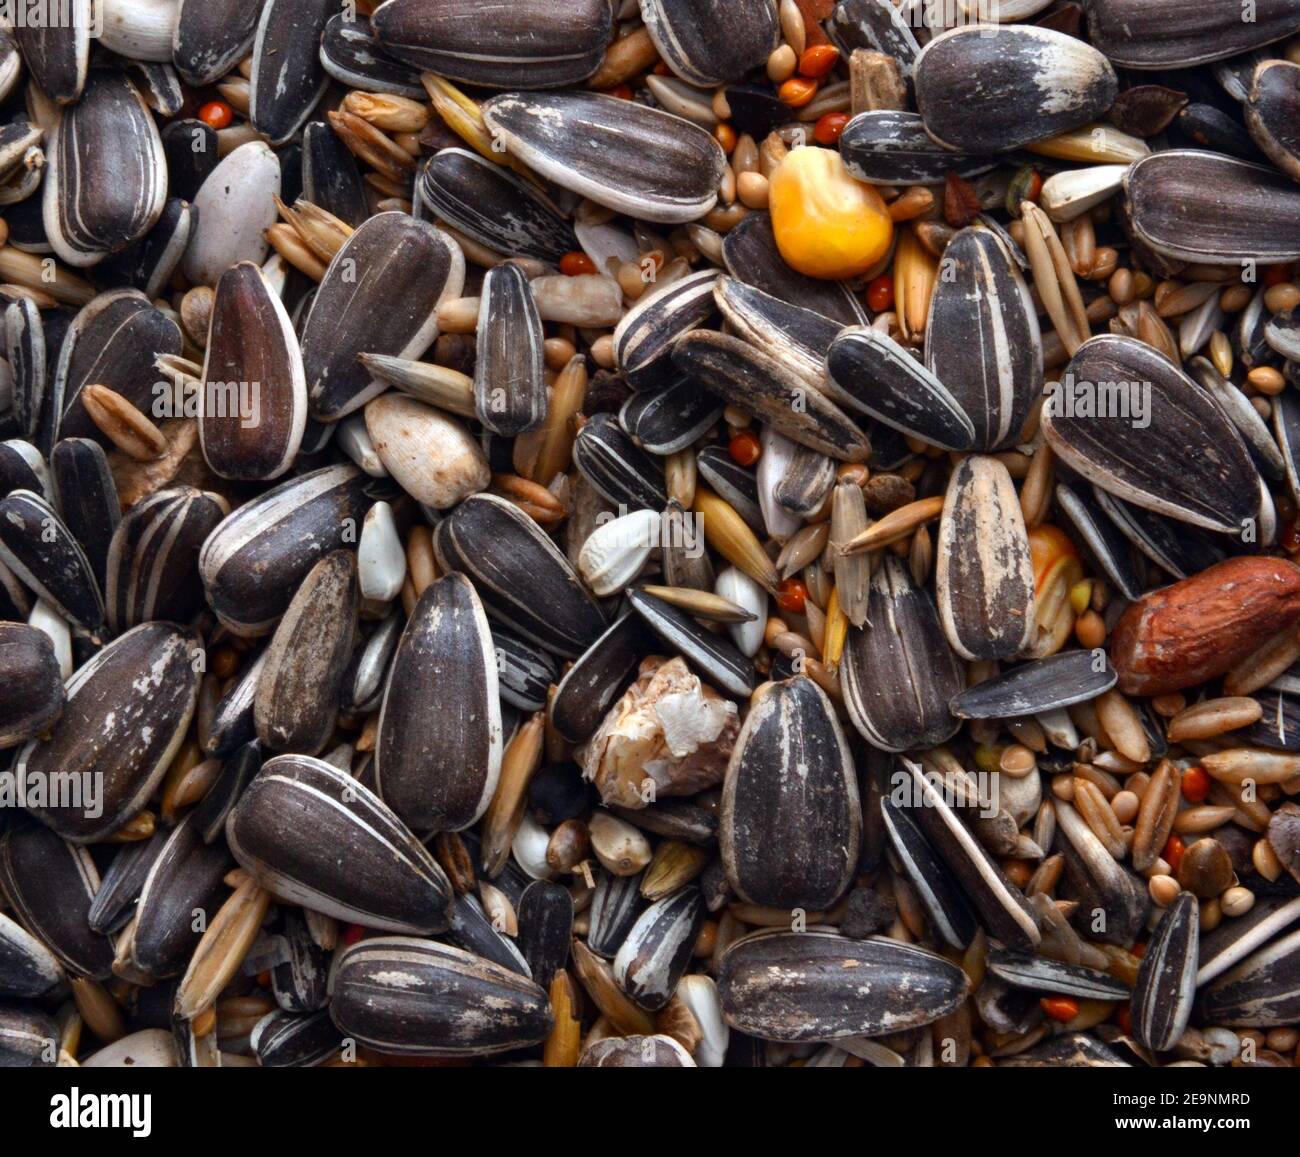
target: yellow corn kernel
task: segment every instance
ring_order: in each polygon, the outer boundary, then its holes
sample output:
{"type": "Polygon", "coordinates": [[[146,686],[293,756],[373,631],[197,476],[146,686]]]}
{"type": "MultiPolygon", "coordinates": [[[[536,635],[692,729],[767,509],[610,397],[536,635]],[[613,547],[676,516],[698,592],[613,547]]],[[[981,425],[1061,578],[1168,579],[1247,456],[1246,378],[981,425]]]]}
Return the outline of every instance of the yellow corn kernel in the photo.
{"type": "Polygon", "coordinates": [[[785,261],[800,273],[817,278],[840,280],[865,274],[889,252],[894,226],[883,200],[874,188],[849,176],[837,151],[805,146],[791,151],[772,174],[769,187],[769,206],[776,243],[785,261]]]}

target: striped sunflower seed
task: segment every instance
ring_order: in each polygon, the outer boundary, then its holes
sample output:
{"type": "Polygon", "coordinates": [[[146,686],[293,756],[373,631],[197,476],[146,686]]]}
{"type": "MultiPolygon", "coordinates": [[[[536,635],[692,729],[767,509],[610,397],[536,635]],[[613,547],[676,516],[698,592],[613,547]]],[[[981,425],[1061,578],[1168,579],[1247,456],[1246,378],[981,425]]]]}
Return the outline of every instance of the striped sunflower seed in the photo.
{"type": "Polygon", "coordinates": [[[334,551],[320,560],[305,577],[269,642],[253,705],[254,723],[258,738],[266,749],[316,755],[324,748],[333,730],[347,664],[352,651],[358,597],[355,556],[348,551],[334,551]]]}
{"type": "Polygon", "coordinates": [[[248,787],[227,820],[226,835],[231,852],[249,875],[280,896],[331,916],[388,931],[428,933],[445,930],[450,920],[451,888],[440,866],[381,799],[350,775],[307,755],[282,755],[267,762],[248,787]]]}
{"type": "Polygon", "coordinates": [[[218,495],[186,487],[159,491],[131,507],[114,532],[106,561],[105,599],[109,627],[115,634],[154,620],[183,622],[189,620],[202,605],[201,584],[197,583],[199,553],[206,539],[228,513],[225,500],[218,495]]]}
{"type": "Polygon", "coordinates": [[[959,1006],[966,999],[968,983],[960,968],[927,949],[877,937],[854,941],[829,929],[811,928],[804,933],[769,931],[752,934],[734,943],[723,954],[717,984],[724,1014],[730,1026],[760,1039],[781,1041],[830,1040],[854,1036],[874,1036],[933,1023],[959,1006]]]}
{"type": "Polygon", "coordinates": [[[778,908],[829,909],[844,891],[854,875],[861,833],[861,810],[852,756],[827,694],[807,677],[798,677],[764,687],[736,739],[723,789],[719,836],[720,851],[731,887],[746,901],[778,908]]]}
{"type": "Polygon", "coordinates": [[[307,415],[306,383],[301,353],[289,316],[260,268],[250,262],[239,263],[224,271],[217,283],[208,332],[203,372],[204,404],[199,423],[200,443],[205,460],[221,477],[244,480],[271,480],[286,472],[296,457],[303,438],[307,415]],[[231,383],[259,383],[248,414],[231,393],[231,383]]]}
{"type": "Polygon", "coordinates": [[[15,769],[19,787],[27,792],[27,810],[68,839],[81,843],[95,842],[112,834],[145,806],[183,740],[197,703],[199,677],[195,669],[203,648],[198,634],[167,623],[149,622],[120,635],[77,670],[66,686],[69,717],[46,741],[35,739],[20,751],[15,769]],[[62,789],[71,784],[80,789],[69,794],[62,789]]]}
{"type": "Polygon", "coordinates": [[[553,1020],[545,992],[531,980],[460,949],[428,940],[396,936],[371,938],[344,951],[337,964],[329,1015],[343,1033],[382,1051],[434,1056],[490,1055],[538,1043],[550,1032],[553,1020]]]}
{"type": "Polygon", "coordinates": [[[941,744],[955,733],[960,722],[951,715],[948,704],[960,689],[961,676],[956,659],[944,635],[934,601],[927,591],[914,585],[903,561],[888,555],[872,576],[865,625],[849,629],[841,672],[845,704],[854,726],[870,744],[887,751],[903,751],[941,744]]]}
{"type": "Polygon", "coordinates": [[[489,617],[565,658],[580,655],[605,629],[604,617],[560,552],[534,521],[512,504],[491,494],[476,494],[464,500],[435,530],[433,541],[439,564],[446,571],[460,570],[471,579],[489,617]]]}
{"type": "Polygon", "coordinates": [[[110,976],[114,952],[112,940],[92,929],[87,917],[101,880],[88,850],[65,841],[49,828],[29,821],[14,822],[0,838],[0,887],[25,928],[38,939],[71,974],[101,980],[110,976]]]}
{"type": "Polygon", "coordinates": [[[959,655],[968,659],[1010,658],[1024,649],[1031,640],[1035,621],[1035,582],[1029,542],[1016,492],[1007,470],[996,458],[973,454],[965,458],[951,473],[940,528],[936,566],[936,585],[940,618],[948,641],[959,655]]]}
{"type": "Polygon", "coordinates": [[[391,665],[381,707],[374,771],[377,789],[385,801],[414,830],[421,832],[459,830],[481,818],[495,792],[501,768],[503,741],[498,694],[498,668],[493,640],[482,606],[471,582],[461,574],[449,574],[428,586],[407,621],[391,665]]]}
{"type": "Polygon", "coordinates": [[[1143,956],[1132,998],[1132,1033],[1141,1044],[1155,1052],[1166,1051],[1174,1047],[1182,1036],[1190,1019],[1195,995],[1199,937],[1199,915],[1195,896],[1183,891],[1164,913],[1143,956]]]}
{"type": "Polygon", "coordinates": [[[67,700],[58,661],[51,639],[37,628],[18,623],[4,622],[0,624],[0,682],[6,687],[6,701],[0,717],[0,748],[14,747],[49,731],[62,714],[67,700]]]}
{"type": "Polygon", "coordinates": [[[314,297],[301,332],[302,355],[312,416],[328,422],[344,417],[383,391],[384,383],[374,381],[356,356],[364,351],[406,358],[418,356],[437,335],[437,305],[460,296],[464,280],[464,257],[459,247],[431,225],[395,212],[384,212],[367,219],[335,254],[314,297]]]}
{"type": "Polygon", "coordinates": [[[643,220],[669,224],[690,221],[705,214],[714,206],[726,161],[719,144],[700,126],[648,106],[589,92],[544,93],[514,92],[492,98],[483,105],[483,116],[490,132],[515,156],[540,175],[595,202],[643,220]]]}

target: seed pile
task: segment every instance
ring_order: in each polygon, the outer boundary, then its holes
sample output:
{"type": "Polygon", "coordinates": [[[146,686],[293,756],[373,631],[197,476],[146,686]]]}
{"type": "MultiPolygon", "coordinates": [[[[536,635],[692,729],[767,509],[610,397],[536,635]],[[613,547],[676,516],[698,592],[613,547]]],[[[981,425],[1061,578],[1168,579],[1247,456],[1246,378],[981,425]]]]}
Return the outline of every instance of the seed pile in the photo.
{"type": "Polygon", "coordinates": [[[1300,1052],[1300,0],[1119,0],[1005,0],[982,15],[914,0],[515,0],[392,0],[342,13],[328,0],[115,3],[93,37],[90,0],[73,0],[67,22],[0,30],[0,749],[0,1065],[361,1066],[478,1062],[555,1067],[1298,1065],[1300,1052]]]}

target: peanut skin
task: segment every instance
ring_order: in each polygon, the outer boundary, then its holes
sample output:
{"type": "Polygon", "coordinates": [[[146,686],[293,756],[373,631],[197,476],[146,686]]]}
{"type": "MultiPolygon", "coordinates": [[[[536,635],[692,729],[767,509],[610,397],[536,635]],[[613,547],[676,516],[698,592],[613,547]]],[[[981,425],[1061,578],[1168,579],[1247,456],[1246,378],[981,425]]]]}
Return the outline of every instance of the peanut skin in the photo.
{"type": "Polygon", "coordinates": [[[1124,612],[1111,639],[1111,661],[1118,672],[1120,689],[1127,694],[1158,695],[1181,690],[1224,674],[1276,634],[1300,623],[1300,567],[1284,559],[1261,557],[1233,557],[1197,575],[1147,595],[1124,612]]]}

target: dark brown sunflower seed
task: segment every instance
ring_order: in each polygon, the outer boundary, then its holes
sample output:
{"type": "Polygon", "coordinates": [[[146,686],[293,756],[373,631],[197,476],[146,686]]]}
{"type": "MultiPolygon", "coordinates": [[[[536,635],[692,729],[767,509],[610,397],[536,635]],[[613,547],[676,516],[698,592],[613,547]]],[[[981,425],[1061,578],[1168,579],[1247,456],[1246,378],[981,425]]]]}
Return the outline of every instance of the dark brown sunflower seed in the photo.
{"type": "Polygon", "coordinates": [[[873,746],[888,751],[929,748],[951,737],[960,725],[947,706],[961,688],[962,676],[956,659],[943,633],[933,599],[927,591],[914,585],[905,562],[890,554],[872,576],[866,625],[849,629],[841,673],[846,708],[855,727],[873,746]]]}
{"type": "Polygon", "coordinates": [[[894,6],[891,0],[840,0],[834,8],[828,30],[847,57],[854,49],[868,48],[896,59],[904,76],[910,76],[920,47],[905,12],[894,6]]]}
{"type": "Polygon", "coordinates": [[[1224,410],[1245,441],[1248,449],[1260,471],[1275,479],[1285,477],[1285,465],[1281,451],[1266,421],[1241,390],[1226,379],[1207,358],[1198,356],[1188,360],[1187,369],[1191,376],[1210,393],[1224,410]]]}
{"type": "Polygon", "coordinates": [[[1035,627],[1035,577],[1028,536],[1014,484],[1001,460],[987,455],[969,455],[955,467],[950,477],[939,533],[936,563],[936,587],[940,617],[947,639],[957,653],[967,659],[1007,659],[1021,652],[1031,641],[1035,627]]]}
{"type": "Polygon", "coordinates": [[[777,45],[780,31],[775,8],[764,0],[742,0],[719,9],[709,0],[647,0],[640,9],[645,26],[661,57],[676,74],[688,83],[700,87],[714,87],[724,82],[740,80],[747,72],[763,64],[777,45]]]}
{"type": "Polygon", "coordinates": [[[846,125],[840,139],[841,154],[850,175],[869,183],[883,185],[937,184],[943,182],[947,173],[953,170],[966,179],[974,177],[994,167],[995,161],[990,158],[954,152],[937,143],[927,132],[922,115],[909,111],[880,109],[861,112],[846,125]]]}
{"type": "Polygon", "coordinates": [[[220,275],[212,305],[203,372],[203,397],[199,425],[200,442],[206,463],[221,477],[242,480],[272,480],[289,469],[301,444],[307,416],[306,382],[299,345],[287,312],[258,265],[243,261],[220,275]]]}
{"type": "Polygon", "coordinates": [[[56,1066],[59,1054],[60,1032],[53,1019],[40,1010],[26,1003],[0,1002],[0,1068],[51,1068],[56,1066]]]}
{"type": "Polygon", "coordinates": [[[1246,260],[1267,263],[1289,262],[1300,258],[1300,236],[1293,227],[1300,210],[1300,188],[1277,170],[1216,153],[1191,150],[1168,150],[1136,161],[1123,181],[1127,212],[1134,238],[1170,260],[1235,266],[1246,260]]]}
{"type": "Polygon", "coordinates": [[[63,976],[61,967],[56,957],[36,938],[7,916],[0,914],[0,996],[6,999],[42,997],[62,982],[63,976]]]}
{"type": "Polygon", "coordinates": [[[1117,674],[1103,652],[1069,651],[1027,663],[971,687],[954,697],[951,703],[953,713],[963,718],[984,719],[1016,718],[1053,710],[1095,698],[1116,685],[1117,674]]]}
{"type": "Polygon", "coordinates": [[[496,662],[501,699],[523,711],[536,711],[546,708],[550,686],[560,681],[559,665],[545,650],[499,627],[491,631],[496,662]]]}
{"type": "Polygon", "coordinates": [[[459,82],[494,88],[545,88],[577,84],[598,69],[612,32],[612,12],[602,0],[522,0],[488,18],[473,0],[390,0],[372,15],[371,25],[380,43],[390,55],[413,66],[459,82]]]}
{"type": "Polygon", "coordinates": [[[829,909],[848,886],[855,872],[861,831],[861,810],[852,755],[828,697],[817,685],[803,676],[767,686],[746,719],[734,747],[723,790],[719,835],[720,849],[730,885],[748,902],[780,908],[802,908],[816,911],[829,909]]]}
{"type": "Polygon", "coordinates": [[[1223,560],[1224,552],[1205,534],[1177,524],[1162,516],[1125,502],[1095,486],[1093,495],[1102,509],[1134,546],[1164,570],[1179,580],[1198,573],[1223,560]]]}
{"type": "Polygon", "coordinates": [[[141,625],[118,637],[81,667],[67,683],[68,714],[47,742],[34,741],[21,751],[15,768],[27,797],[27,809],[66,838],[79,842],[94,842],[116,831],[144,806],[166,771],[188,728],[197,701],[199,677],[196,670],[202,651],[199,635],[171,624],[154,622],[141,625]]]}
{"type": "Polygon", "coordinates": [[[90,266],[144,236],[160,216],[167,194],[166,156],[152,114],[125,74],[98,68],[91,73],[78,103],[57,113],[46,154],[44,214],[48,239],[58,256],[72,266],[90,266]]]}
{"type": "Polygon", "coordinates": [[[357,587],[356,560],[352,553],[342,550],[325,555],[309,572],[294,595],[269,644],[254,703],[254,721],[259,740],[268,750],[316,755],[322,750],[333,732],[346,668],[352,649],[359,595],[357,587]]]}
{"type": "Polygon", "coordinates": [[[1131,993],[1128,985],[1100,970],[1049,958],[990,947],[987,963],[990,972],[1012,986],[1038,992],[1059,993],[1079,998],[1107,1001],[1127,1000],[1131,993]]]}
{"type": "Polygon", "coordinates": [[[1012,883],[947,800],[953,793],[942,779],[924,773],[919,765],[904,759],[905,778],[895,786],[909,818],[915,822],[943,860],[973,907],[977,910],[989,932],[1010,948],[1031,951],[1040,941],[1041,935],[1032,911],[1020,890],[1012,883]]]}
{"type": "Polygon", "coordinates": [[[707,323],[717,311],[713,293],[718,276],[714,269],[690,274],[660,290],[648,293],[627,312],[616,328],[613,336],[615,357],[629,384],[639,390],[672,386],[680,376],[673,366],[671,356],[673,343],[684,333],[707,323]]]}
{"type": "MultiPolygon", "coordinates": [[[[220,774],[196,809],[196,816],[206,843],[211,844],[222,834],[229,814],[261,766],[262,754],[258,740],[250,739],[224,758],[220,774]]],[[[251,681],[248,733],[252,735],[251,702],[261,664],[254,664],[255,674],[251,681]]]]}
{"type": "Polygon", "coordinates": [[[877,937],[854,941],[830,929],[810,928],[804,932],[769,931],[749,935],[731,945],[722,956],[717,984],[725,1017],[732,1027],[763,1040],[794,1041],[823,1041],[852,1036],[877,1036],[930,1024],[957,1008],[967,997],[968,983],[960,968],[925,948],[877,937]]]}
{"type": "Polygon", "coordinates": [[[903,871],[911,882],[935,929],[945,942],[955,948],[964,949],[975,935],[978,925],[963,892],[945,864],[906,812],[886,795],[879,799],[879,803],[886,833],[903,871]]]}
{"type": "Polygon", "coordinates": [[[1094,501],[1086,486],[1075,488],[1059,483],[1056,490],[1057,503],[1107,575],[1127,600],[1134,601],[1142,595],[1144,585],[1135,570],[1132,551],[1127,540],[1114,523],[1094,501]]]}
{"type": "Polygon", "coordinates": [[[368,17],[350,18],[346,10],[331,17],[326,26],[320,46],[322,64],[331,77],[348,87],[367,92],[383,92],[420,100],[425,99],[425,91],[419,80],[419,70],[395,59],[380,44],[368,17]]]}
{"type": "Polygon", "coordinates": [[[43,499],[52,500],[56,497],[52,492],[51,481],[40,451],[31,443],[15,439],[7,442],[0,442],[0,494],[6,495],[15,491],[29,491],[43,499]]]}
{"type": "Polygon", "coordinates": [[[1300,897],[1259,897],[1254,906],[1243,916],[1223,923],[1199,941],[1199,969],[1196,979],[1197,986],[1204,986],[1238,964],[1300,918],[1300,897]]]}
{"type": "Polygon", "coordinates": [[[574,658],[582,653],[606,630],[604,618],[561,552],[535,522],[512,504],[493,495],[479,494],[467,498],[440,522],[434,533],[434,548],[444,571],[458,570],[470,577],[489,617],[556,654],[574,658]]]}
{"type": "Polygon", "coordinates": [[[819,452],[803,446],[796,446],[787,468],[772,490],[773,498],[784,509],[801,518],[810,518],[821,509],[836,480],[836,466],[834,460],[819,452]]]}
{"type": "Polygon", "coordinates": [[[448,940],[456,946],[520,975],[530,977],[529,965],[512,938],[500,930],[489,917],[478,897],[470,893],[456,895],[453,904],[451,926],[446,935],[448,940]]]}
{"type": "Polygon", "coordinates": [[[915,61],[914,72],[917,105],[930,135],[947,147],[972,153],[1006,152],[1083,126],[1103,115],[1117,96],[1118,82],[1110,61],[1085,42],[1055,31],[1026,25],[1000,26],[993,36],[982,26],[957,27],[930,40],[915,61]]]}
{"type": "Polygon", "coordinates": [[[1238,432],[1210,396],[1157,350],[1132,338],[1104,334],[1087,341],[1073,357],[1057,392],[1044,407],[1042,425],[1049,444],[1067,464],[1103,489],[1137,505],[1205,529],[1239,534],[1258,513],[1260,491],[1256,472],[1238,432]],[[1076,405],[1083,398],[1089,409],[1076,405]]]}
{"type": "Polygon", "coordinates": [[[36,737],[52,728],[64,709],[66,697],[58,660],[49,636],[39,629],[16,622],[0,622],[0,685],[5,688],[4,704],[0,709],[0,749],[11,747],[36,737]]]}
{"type": "Polygon", "coordinates": [[[525,274],[517,264],[507,263],[489,270],[483,280],[477,326],[474,383],[476,416],[487,429],[506,438],[534,430],[545,421],[549,396],[544,376],[542,323],[525,274]]]}
{"type": "Polygon", "coordinates": [[[331,213],[355,228],[370,216],[365,187],[357,161],[327,121],[311,121],[304,127],[302,138],[302,169],[303,197],[314,205],[331,213]]]}
{"type": "Polygon", "coordinates": [[[319,44],[327,22],[337,7],[331,0],[267,0],[260,12],[253,48],[249,119],[254,128],[276,146],[283,144],[300,128],[324,93],[329,79],[321,63],[319,44]]]}
{"type": "Polygon", "coordinates": [[[1036,1068],[1104,1068],[1131,1067],[1119,1055],[1086,1033],[1068,1033],[1050,1039],[1045,1043],[998,1061],[999,1067],[1036,1068]]]}
{"type": "Polygon", "coordinates": [[[631,590],[626,593],[633,609],[656,636],[682,656],[704,678],[732,695],[748,696],[754,686],[754,666],[729,640],[702,627],[692,618],[675,607],[642,591],[631,590]]]}
{"type": "Polygon", "coordinates": [[[626,939],[629,932],[648,905],[640,890],[644,873],[628,876],[616,876],[602,869],[598,876],[588,917],[589,925],[587,944],[592,951],[604,957],[612,959],[626,939]]]}
{"type": "Polygon", "coordinates": [[[570,225],[534,186],[506,168],[463,148],[446,148],[434,155],[423,169],[418,186],[419,196],[436,215],[484,246],[499,252],[557,262],[565,253],[579,248],[570,225]]]}
{"type": "Polygon", "coordinates": [[[926,325],[926,368],[948,388],[975,426],[975,449],[990,451],[1005,448],[1018,440],[1037,393],[1036,383],[1041,379],[1041,337],[1036,310],[1026,284],[1006,245],[988,229],[973,228],[960,231],[944,251],[945,275],[936,281],[926,325]]]}
{"type": "Polygon", "coordinates": [[[382,797],[408,825],[420,833],[463,829],[482,816],[495,790],[502,760],[502,737],[495,652],[487,620],[473,586],[462,574],[450,574],[432,583],[421,596],[406,625],[389,672],[380,718],[375,763],[376,784],[382,797]]]}
{"type": "Polygon", "coordinates": [[[54,21],[19,21],[14,30],[14,36],[21,50],[23,60],[42,92],[58,104],[65,105],[76,101],[81,95],[86,82],[91,34],[96,25],[92,15],[91,0],[73,0],[66,10],[70,19],[54,21]]]}
{"type": "Polygon", "coordinates": [[[48,601],[69,619],[94,635],[102,633],[104,626],[104,607],[97,581],[86,555],[50,503],[31,491],[16,490],[0,500],[0,561],[26,584],[28,588],[48,601]]]}
{"type": "Polygon", "coordinates": [[[134,931],[131,938],[132,963],[149,976],[161,978],[182,973],[201,937],[201,930],[216,913],[227,893],[222,879],[234,863],[225,845],[205,845],[193,812],[173,830],[155,859],[139,893],[134,931]],[[202,924],[196,917],[202,913],[202,924]]]}
{"type": "Polygon", "coordinates": [[[1244,112],[1247,127],[1256,143],[1279,168],[1295,179],[1300,179],[1300,134],[1296,127],[1300,117],[1300,66],[1285,60],[1267,60],[1256,68],[1244,112]]]}
{"type": "Polygon", "coordinates": [[[3,317],[6,356],[13,375],[13,414],[23,438],[34,438],[38,432],[47,379],[45,335],[40,312],[33,300],[24,296],[6,305],[3,317]]]}
{"type": "Polygon", "coordinates": [[[1183,1034],[1190,1019],[1195,997],[1199,934],[1199,912],[1195,896],[1183,891],[1166,910],[1150,940],[1139,969],[1132,997],[1132,1032],[1137,1041],[1156,1053],[1172,1049],[1183,1034]]]}
{"type": "Polygon", "coordinates": [[[653,1011],[662,1008],[671,998],[692,957],[695,944],[707,914],[698,888],[692,886],[681,889],[673,895],[653,903],[642,912],[628,932],[614,959],[613,970],[616,981],[632,1000],[642,1007],[653,1011]]]}
{"type": "Polygon", "coordinates": [[[589,737],[599,725],[610,705],[626,686],[639,661],[652,648],[652,636],[639,616],[629,609],[604,631],[571,666],[560,682],[550,709],[551,723],[564,738],[577,744],[589,737]]]}
{"type": "Polygon", "coordinates": [[[252,46],[261,10],[258,6],[242,4],[237,0],[179,0],[173,37],[172,59],[179,74],[186,83],[195,87],[209,86],[219,80],[247,55],[252,46]]]}
{"type": "Polygon", "coordinates": [[[771,427],[796,442],[841,461],[859,462],[871,457],[871,445],[865,433],[839,407],[771,357],[736,338],[716,332],[697,330],[679,339],[673,356],[676,367],[725,400],[762,417],[771,427]]]}
{"type": "Polygon", "coordinates": [[[265,763],[230,815],[225,829],[229,848],[243,869],[278,896],[339,919],[389,931],[430,933],[444,930],[449,926],[452,891],[447,877],[427,850],[378,797],[347,773],[309,756],[281,755],[265,763]]]}
{"type": "Polygon", "coordinates": [[[249,1037],[249,1046],[261,1067],[313,1067],[341,1053],[345,1039],[326,1010],[307,1015],[277,1010],[258,1021],[249,1037]]]}
{"type": "Polygon", "coordinates": [[[413,358],[429,346],[438,333],[436,314],[438,303],[460,296],[464,280],[464,258],[459,247],[428,223],[399,212],[382,212],[364,221],[335,254],[314,297],[302,330],[301,347],[312,415],[328,422],[353,412],[385,389],[385,383],[373,380],[356,356],[364,351],[413,358]]]}
{"type": "Polygon", "coordinates": [[[1058,800],[1056,808],[1059,837],[1056,846],[1066,857],[1066,871],[1073,892],[1079,901],[1079,919],[1093,938],[1104,943],[1130,945],[1144,926],[1151,906],[1148,890],[1143,882],[1115,859],[1072,805],[1058,800]]]}
{"type": "Polygon", "coordinates": [[[1294,1023],[1300,1013],[1300,931],[1293,931],[1258,950],[1212,983],[1201,996],[1201,1015],[1211,1024],[1238,1027],[1275,1027],[1294,1023]]]}
{"type": "Polygon", "coordinates": [[[1089,7],[1088,31],[1093,44],[1118,66],[1135,69],[1183,68],[1241,54],[1293,34],[1300,16],[1300,7],[1295,0],[1263,0],[1250,8],[1251,17],[1245,20],[1241,6],[1231,3],[1208,3],[1190,10],[1177,0],[1093,0],[1089,7]]]}
{"type": "MultiPolygon", "coordinates": [[[[826,365],[838,399],[902,432],[936,446],[959,451],[974,448],[977,430],[963,405],[930,370],[887,335],[870,327],[854,327],[843,330],[832,342],[826,355],[826,365]]],[[[983,426],[988,410],[982,405],[977,408],[983,426]]],[[[963,378],[963,390],[969,385],[963,378]]]]}
{"type": "Polygon", "coordinates": [[[705,446],[697,456],[697,465],[700,477],[727,502],[756,533],[766,534],[764,517],[759,500],[756,478],[754,472],[734,461],[724,446],[705,446]]]}
{"type": "Polygon", "coordinates": [[[548,989],[552,978],[567,965],[574,917],[573,899],[566,887],[549,881],[539,880],[527,886],[517,905],[519,947],[529,967],[533,981],[548,989]]]}
{"type": "Polygon", "coordinates": [[[59,506],[66,525],[83,548],[101,587],[106,581],[107,559],[112,538],[120,519],[120,507],[115,483],[104,450],[96,441],[74,438],[58,441],[50,456],[50,469],[59,506]]]}
{"type": "Polygon", "coordinates": [[[345,536],[357,534],[368,502],[364,492],[370,480],[349,463],[328,467],[289,479],[239,508],[210,535],[200,552],[199,566],[210,606],[227,625],[245,634],[269,634],[307,572],[324,554],[354,540],[345,536]]]}
{"type": "Polygon", "coordinates": [[[279,1008],[292,1012],[315,1012],[328,1004],[328,977],[333,954],[315,943],[305,918],[294,912],[285,914],[283,940],[286,959],[272,968],[272,988],[279,1008]]]}
{"type": "Polygon", "coordinates": [[[110,629],[116,634],[145,622],[156,620],[188,622],[202,606],[201,586],[198,582],[198,559],[202,544],[227,514],[226,502],[220,496],[187,487],[159,491],[136,504],[121,521],[111,541],[106,567],[105,598],[110,629]]]}
{"type": "Polygon", "coordinates": [[[153,865],[168,842],[173,832],[159,828],[149,840],[135,841],[122,845],[105,871],[88,914],[88,922],[94,931],[107,935],[120,931],[134,917],[138,898],[153,865]]]}
{"type": "Polygon", "coordinates": [[[344,951],[337,964],[330,1014],[340,1031],[382,1051],[435,1056],[489,1055],[538,1043],[549,1033],[553,1020],[546,995],[532,980],[463,950],[431,941],[407,937],[370,938],[344,951]]]}
{"type": "Polygon", "coordinates": [[[661,510],[667,503],[662,465],[629,439],[613,415],[599,412],[586,422],[579,431],[573,446],[574,465],[597,492],[608,501],[631,511],[642,509],[661,510]]]}
{"type": "Polygon", "coordinates": [[[596,93],[571,91],[562,93],[511,92],[487,100],[481,108],[489,130],[507,149],[540,175],[597,203],[642,220],[677,224],[704,216],[714,205],[726,161],[719,144],[700,126],[649,106],[596,93]]]}
{"type": "Polygon", "coordinates": [[[723,407],[718,399],[693,381],[684,378],[663,389],[643,389],[632,395],[619,411],[619,423],[636,444],[657,455],[666,456],[692,445],[711,429],[722,415],[723,407]]]}
{"type": "Polygon", "coordinates": [[[179,325],[136,290],[126,289],[101,293],[77,314],[62,341],[43,410],[41,444],[52,446],[56,438],[85,437],[107,441],[85,410],[80,394],[85,385],[98,383],[119,393],[144,413],[153,413],[158,375],[155,366],[157,356],[181,354],[182,338],[179,325]]]}
{"type": "Polygon", "coordinates": [[[99,877],[88,850],[69,843],[43,825],[24,820],[12,823],[0,839],[0,887],[27,930],[56,956],[61,964],[75,975],[103,980],[111,974],[114,952],[111,940],[91,929],[87,917],[99,884],[99,877]]]}

